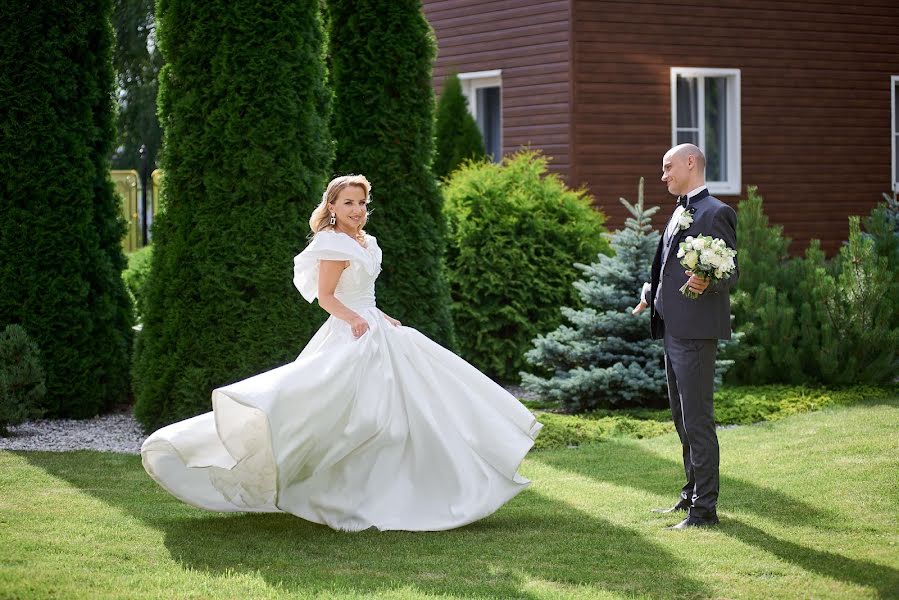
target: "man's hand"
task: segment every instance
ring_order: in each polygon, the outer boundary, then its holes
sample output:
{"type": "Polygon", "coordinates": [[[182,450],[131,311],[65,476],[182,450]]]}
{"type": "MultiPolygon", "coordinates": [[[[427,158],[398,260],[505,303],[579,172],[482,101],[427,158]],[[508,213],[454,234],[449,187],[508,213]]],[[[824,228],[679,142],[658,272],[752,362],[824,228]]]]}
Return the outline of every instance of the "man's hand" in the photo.
{"type": "Polygon", "coordinates": [[[702,294],[710,284],[711,280],[694,274],[692,271],[686,270],[685,274],[690,277],[687,283],[689,289],[697,294],[702,294]]]}
{"type": "Polygon", "coordinates": [[[637,315],[639,314],[648,307],[648,305],[645,301],[641,300],[639,304],[633,309],[632,310],[632,315],[637,315]]]}

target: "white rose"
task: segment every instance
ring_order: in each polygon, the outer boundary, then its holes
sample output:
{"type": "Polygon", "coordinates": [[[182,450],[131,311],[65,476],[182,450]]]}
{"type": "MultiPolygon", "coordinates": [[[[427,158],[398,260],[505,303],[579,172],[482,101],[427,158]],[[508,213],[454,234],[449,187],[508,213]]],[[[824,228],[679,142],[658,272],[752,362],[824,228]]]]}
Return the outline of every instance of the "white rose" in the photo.
{"type": "Polygon", "coordinates": [[[688,268],[692,269],[696,266],[698,258],[698,253],[692,249],[691,251],[687,252],[684,258],[683,262],[688,268]]]}

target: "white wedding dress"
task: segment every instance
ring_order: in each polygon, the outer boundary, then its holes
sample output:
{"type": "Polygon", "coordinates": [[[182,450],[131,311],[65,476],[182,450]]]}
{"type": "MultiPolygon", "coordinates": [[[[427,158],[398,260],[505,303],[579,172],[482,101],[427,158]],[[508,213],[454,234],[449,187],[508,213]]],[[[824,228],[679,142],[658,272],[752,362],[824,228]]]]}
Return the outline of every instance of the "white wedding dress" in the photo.
{"type": "Polygon", "coordinates": [[[542,426],[520,402],[472,366],[412,328],[392,326],[375,306],[375,281],[380,271],[381,253],[375,238],[367,235],[365,248],[345,234],[325,231],[316,234],[309,246],[295,258],[294,284],[310,303],[317,295],[319,260],[348,260],[350,266],[342,273],[334,295],[368,321],[371,330],[355,339],[348,324],[331,316],[292,363],[215,390],[212,394],[212,411],[162,428],[146,439],[141,451],[144,468],[167,491],[188,504],[215,511],[284,512],[340,530],[443,530],[462,526],[491,514],[531,483],[516,472],[542,426]]]}

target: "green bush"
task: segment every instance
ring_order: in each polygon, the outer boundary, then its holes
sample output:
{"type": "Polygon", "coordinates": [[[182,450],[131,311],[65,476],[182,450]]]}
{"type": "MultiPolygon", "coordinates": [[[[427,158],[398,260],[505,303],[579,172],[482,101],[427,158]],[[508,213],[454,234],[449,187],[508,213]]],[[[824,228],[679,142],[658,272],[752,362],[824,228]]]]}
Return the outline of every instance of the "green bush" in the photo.
{"type": "MultiPolygon", "coordinates": [[[[799,386],[770,385],[766,386],[735,386],[723,388],[715,394],[715,420],[718,425],[744,425],[777,420],[791,415],[818,410],[829,407],[857,404],[863,401],[882,400],[896,397],[899,391],[896,387],[859,386],[833,389],[799,386]]],[[[612,437],[649,438],[674,432],[670,411],[641,409],[598,410],[580,415],[560,414],[540,411],[533,403],[525,403],[535,409],[537,418],[544,426],[534,445],[535,449],[554,449],[598,443],[612,437]]]]}
{"type": "Polygon", "coordinates": [[[478,160],[485,157],[484,144],[476,123],[467,108],[467,101],[462,92],[460,80],[456,74],[452,74],[444,79],[442,92],[437,106],[436,117],[436,153],[434,163],[434,174],[442,180],[449,175],[467,160],[478,160]]]}
{"type": "Polygon", "coordinates": [[[330,54],[335,94],[333,132],[337,146],[334,171],[341,174],[362,173],[372,182],[372,215],[366,227],[383,249],[383,263],[377,286],[378,306],[391,315],[445,345],[454,346],[449,290],[443,268],[445,233],[441,197],[431,167],[434,151],[434,96],[432,86],[432,64],[436,51],[434,36],[423,14],[420,0],[332,0],[328,1],[330,54]]]}
{"type": "Polygon", "coordinates": [[[569,190],[557,175],[548,173],[546,159],[535,152],[525,151],[505,159],[501,165],[488,162],[470,163],[455,172],[444,186],[449,236],[447,266],[453,298],[453,317],[462,356],[492,377],[508,381],[516,380],[526,365],[524,355],[537,335],[555,329],[562,321],[561,306],[580,307],[580,299],[573,284],[581,274],[575,264],[594,261],[598,253],[610,253],[609,243],[605,236],[604,215],[591,207],[591,199],[585,192],[569,190]]]}
{"type": "Polygon", "coordinates": [[[263,4],[247,0],[163,0],[157,4],[158,43],[166,63],[160,75],[159,113],[165,139],[161,165],[166,177],[161,196],[166,210],[156,216],[150,274],[141,297],[143,328],[137,339],[134,364],[135,416],[148,430],[209,410],[211,390],[293,360],[324,319],[324,311],[305,302],[291,285],[293,257],[305,247],[309,215],[321,199],[333,150],[328,131],[330,95],[326,80],[319,0],[277,0],[263,4]]]}
{"type": "Polygon", "coordinates": [[[594,418],[582,415],[567,415],[542,412],[537,414],[537,418],[544,426],[535,443],[534,449],[550,449],[584,445],[600,442],[612,437],[649,438],[675,431],[672,423],[665,423],[653,420],[643,420],[621,415],[594,418]]]}
{"type": "Polygon", "coordinates": [[[89,417],[128,398],[131,339],[131,309],[121,274],[126,265],[120,242],[125,231],[118,198],[109,179],[109,159],[114,139],[111,4],[110,0],[86,0],[78,2],[34,2],[27,0],[4,0],[0,24],[0,256],[0,323],[20,323],[39,347],[46,374],[46,408],[49,417],[89,417]]]}
{"type": "Polygon", "coordinates": [[[122,275],[134,308],[135,322],[141,322],[145,311],[145,286],[149,277],[151,266],[153,246],[149,245],[133,252],[128,255],[128,266],[122,275]]]}
{"type": "Polygon", "coordinates": [[[822,383],[832,385],[871,384],[886,384],[895,381],[899,368],[899,326],[896,315],[899,310],[899,299],[896,295],[896,274],[890,271],[888,258],[876,255],[874,241],[861,235],[859,217],[850,217],[850,232],[848,244],[842,247],[836,261],[836,275],[831,275],[822,269],[817,270],[818,306],[824,309],[827,324],[834,333],[829,345],[821,345],[819,352],[829,360],[821,368],[822,383]]]}
{"type": "Polygon", "coordinates": [[[850,239],[833,261],[827,261],[818,241],[813,239],[803,257],[789,258],[785,255],[790,240],[783,237],[780,227],[770,227],[762,209],[762,199],[751,186],[748,199],[740,202],[738,209],[738,233],[741,275],[733,306],[736,331],[742,336],[741,343],[727,352],[727,358],[734,360],[739,367],[730,371],[728,382],[732,384],[763,384],[774,383],[823,385],[889,384],[898,368],[899,344],[899,279],[890,258],[894,251],[893,226],[887,204],[880,207],[865,221],[874,234],[862,235],[857,217],[850,218],[850,239]]]}
{"type": "Polygon", "coordinates": [[[802,386],[769,385],[769,386],[737,386],[725,388],[715,395],[715,422],[722,425],[741,424],[749,424],[780,419],[795,414],[813,411],[832,406],[849,405],[858,403],[864,400],[873,400],[884,399],[896,396],[899,390],[889,387],[859,386],[833,389],[802,386]]]}
{"type": "Polygon", "coordinates": [[[25,330],[20,325],[8,325],[0,334],[0,435],[6,435],[8,426],[18,424],[28,419],[40,417],[43,411],[41,407],[46,391],[44,371],[41,365],[38,347],[28,336],[25,330]]]}

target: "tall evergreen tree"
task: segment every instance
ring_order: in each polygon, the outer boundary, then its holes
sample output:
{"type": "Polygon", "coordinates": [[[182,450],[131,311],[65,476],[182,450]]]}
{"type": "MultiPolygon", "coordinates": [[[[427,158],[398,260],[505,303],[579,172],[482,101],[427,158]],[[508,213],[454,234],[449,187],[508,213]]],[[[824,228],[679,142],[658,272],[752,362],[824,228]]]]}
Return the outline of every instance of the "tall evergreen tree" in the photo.
{"type": "Polygon", "coordinates": [[[437,105],[436,122],[436,154],[434,164],[434,174],[441,179],[445,178],[466,160],[483,158],[485,154],[484,143],[476,123],[467,108],[467,101],[462,92],[461,83],[457,75],[453,74],[445,78],[441,95],[437,105]]]}
{"type": "Polygon", "coordinates": [[[40,349],[46,373],[45,414],[52,417],[89,417],[127,398],[131,316],[128,298],[120,275],[126,264],[120,245],[124,227],[108,173],[113,136],[111,0],[87,0],[75,3],[36,3],[23,0],[7,0],[0,24],[0,320],[0,324],[22,324],[40,349]]]}
{"type": "Polygon", "coordinates": [[[146,147],[147,163],[151,171],[155,166],[162,136],[156,110],[156,101],[158,89],[158,77],[162,62],[161,54],[156,47],[155,24],[155,0],[114,0],[113,23],[116,35],[116,43],[113,58],[118,106],[116,147],[112,157],[113,167],[119,169],[139,169],[139,151],[142,145],[146,147]]]}
{"type": "Polygon", "coordinates": [[[449,290],[443,275],[442,259],[446,240],[441,199],[431,167],[433,155],[434,98],[431,86],[431,67],[435,54],[434,36],[423,14],[420,0],[332,0],[329,4],[329,38],[335,94],[334,135],[337,145],[335,173],[362,173],[372,182],[373,214],[367,227],[385,251],[383,269],[378,284],[378,302],[385,312],[417,328],[441,343],[452,344],[449,290]]]}
{"type": "Polygon", "coordinates": [[[160,77],[160,112],[166,150],[162,156],[164,213],[157,217],[151,270],[147,283],[143,331],[139,334],[135,367],[136,416],[148,429],[208,410],[211,389],[292,360],[323,319],[322,311],[305,303],[292,286],[292,257],[304,248],[309,214],[321,198],[332,152],[328,136],[330,94],[326,86],[319,0],[279,0],[263,4],[249,0],[161,0],[158,6],[158,42],[166,62],[160,77]]]}

